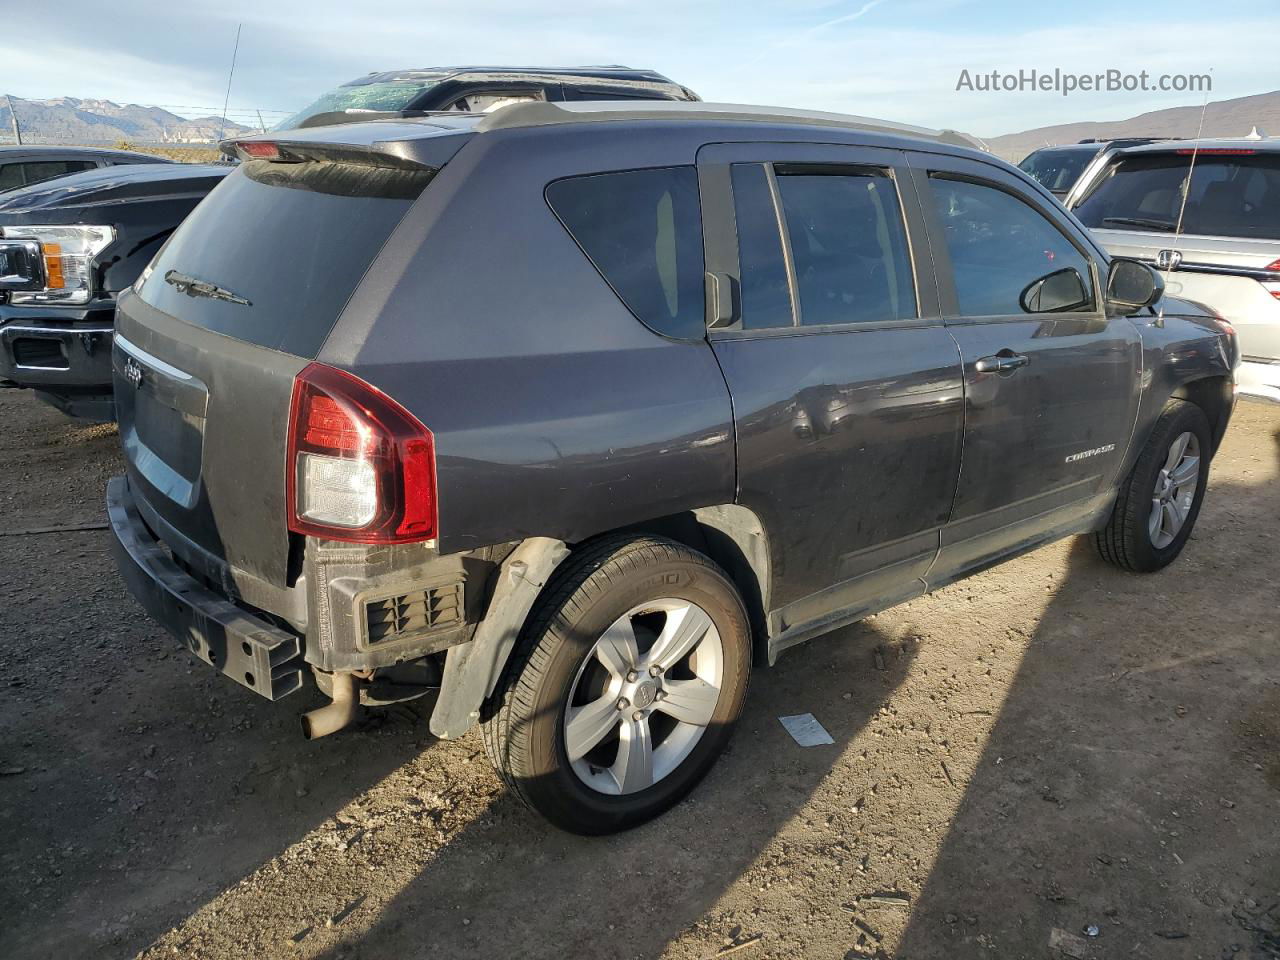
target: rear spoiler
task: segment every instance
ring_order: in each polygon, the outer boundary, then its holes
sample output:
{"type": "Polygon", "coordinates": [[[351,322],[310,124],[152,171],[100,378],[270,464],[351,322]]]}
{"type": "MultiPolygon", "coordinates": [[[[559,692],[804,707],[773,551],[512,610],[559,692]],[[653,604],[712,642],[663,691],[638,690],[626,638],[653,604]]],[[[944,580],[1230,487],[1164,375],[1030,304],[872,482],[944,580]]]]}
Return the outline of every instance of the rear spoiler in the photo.
{"type": "Polygon", "coordinates": [[[226,140],[219,143],[219,149],[229,156],[244,160],[263,160],[282,163],[317,162],[411,170],[422,169],[438,169],[451,159],[472,134],[473,122],[464,124],[443,118],[435,123],[422,120],[399,122],[392,120],[350,123],[337,127],[300,129],[226,140]]]}

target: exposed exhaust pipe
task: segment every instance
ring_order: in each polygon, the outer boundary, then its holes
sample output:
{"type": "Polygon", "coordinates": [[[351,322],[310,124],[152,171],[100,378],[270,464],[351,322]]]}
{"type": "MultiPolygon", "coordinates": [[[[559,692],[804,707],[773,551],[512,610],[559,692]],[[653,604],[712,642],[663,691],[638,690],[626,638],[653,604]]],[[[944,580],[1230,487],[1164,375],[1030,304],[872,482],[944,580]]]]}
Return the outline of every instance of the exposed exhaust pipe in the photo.
{"type": "Polygon", "coordinates": [[[350,672],[332,673],[332,703],[304,714],[300,718],[304,737],[310,741],[336,732],[350,725],[356,717],[358,710],[358,699],[356,693],[356,680],[350,672]]]}

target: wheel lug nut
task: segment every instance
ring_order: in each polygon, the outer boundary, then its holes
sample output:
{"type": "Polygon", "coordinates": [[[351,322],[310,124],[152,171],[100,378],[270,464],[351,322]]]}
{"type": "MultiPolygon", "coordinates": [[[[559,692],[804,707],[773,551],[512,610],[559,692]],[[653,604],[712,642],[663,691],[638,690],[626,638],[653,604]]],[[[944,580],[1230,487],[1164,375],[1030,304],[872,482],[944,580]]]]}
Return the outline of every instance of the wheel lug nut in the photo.
{"type": "Polygon", "coordinates": [[[625,710],[630,706],[630,702],[627,698],[623,697],[618,700],[616,705],[618,710],[625,710]]]}
{"type": "Polygon", "coordinates": [[[643,711],[638,710],[632,713],[632,720],[637,722],[644,718],[645,715],[643,711]]]}
{"type": "Polygon", "coordinates": [[[666,698],[666,694],[665,691],[659,690],[655,693],[655,700],[660,701],[666,698]]]}
{"type": "Polygon", "coordinates": [[[652,677],[656,677],[662,674],[662,668],[658,665],[654,665],[649,668],[649,675],[652,677]]]}
{"type": "Polygon", "coordinates": [[[635,682],[638,678],[638,672],[634,671],[629,671],[626,675],[627,682],[635,682]]]}

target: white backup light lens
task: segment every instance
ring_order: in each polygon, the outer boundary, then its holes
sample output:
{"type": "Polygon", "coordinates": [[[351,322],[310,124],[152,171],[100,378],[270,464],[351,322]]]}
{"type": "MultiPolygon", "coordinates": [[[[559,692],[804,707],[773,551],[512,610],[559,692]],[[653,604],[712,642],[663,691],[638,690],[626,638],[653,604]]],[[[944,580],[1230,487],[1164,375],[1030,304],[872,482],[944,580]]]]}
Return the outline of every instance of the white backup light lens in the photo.
{"type": "Polygon", "coordinates": [[[364,460],[339,458],[310,453],[300,453],[298,461],[298,513],[300,517],[317,523],[352,528],[362,527],[370,523],[377,514],[378,504],[377,476],[374,467],[364,460]]]}

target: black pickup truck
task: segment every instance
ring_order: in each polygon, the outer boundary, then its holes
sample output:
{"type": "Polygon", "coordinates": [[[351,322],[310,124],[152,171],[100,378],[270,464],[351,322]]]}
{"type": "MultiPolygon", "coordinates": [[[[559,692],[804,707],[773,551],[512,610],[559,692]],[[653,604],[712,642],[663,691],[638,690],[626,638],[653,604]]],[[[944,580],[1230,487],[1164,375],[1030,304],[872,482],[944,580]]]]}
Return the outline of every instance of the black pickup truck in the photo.
{"type": "Polygon", "coordinates": [[[110,349],[116,296],[131,285],[175,228],[234,166],[164,163],[114,167],[74,174],[7,193],[0,205],[0,385],[27,387],[69,415],[95,420],[113,420],[110,349]]]}
{"type": "MultiPolygon", "coordinates": [[[[62,177],[56,181],[6,192],[0,200],[0,386],[25,387],[71,416],[97,420],[114,419],[109,348],[117,294],[129,287],[178,225],[231,170],[231,165],[178,165],[165,163],[99,170],[62,177]]],[[[336,88],[279,125],[285,129],[453,113],[487,113],[514,103],[595,100],[698,100],[694,93],[654,71],[615,66],[562,68],[481,66],[425,68],[374,73],[336,88]]]]}

